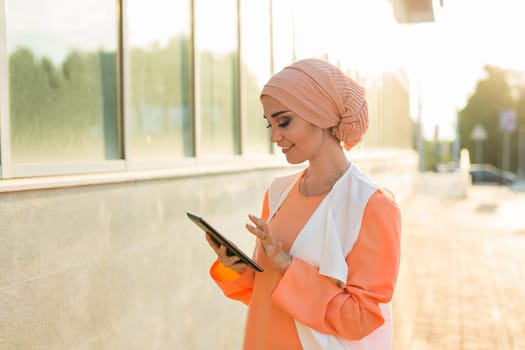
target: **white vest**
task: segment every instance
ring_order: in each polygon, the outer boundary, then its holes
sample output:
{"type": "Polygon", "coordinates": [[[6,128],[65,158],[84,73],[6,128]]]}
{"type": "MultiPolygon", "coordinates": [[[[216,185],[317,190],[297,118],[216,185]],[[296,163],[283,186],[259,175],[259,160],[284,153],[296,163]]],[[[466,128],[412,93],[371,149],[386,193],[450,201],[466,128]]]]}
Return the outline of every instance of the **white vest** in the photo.
{"type": "MultiPolygon", "coordinates": [[[[290,254],[305,261],[319,269],[319,274],[324,275],[339,281],[346,285],[348,268],[346,262],[346,258],[358,238],[364,211],[370,197],[379,189],[383,189],[362,172],[352,163],[343,176],[339,179],[314,212],[298,235],[290,250],[290,254]]],[[[382,315],[385,320],[383,325],[367,336],[357,341],[348,340],[337,336],[326,335],[308,327],[296,320],[295,322],[303,350],[337,350],[341,349],[350,350],[386,350],[392,348],[392,329],[391,304],[380,304],[382,315]]],[[[270,213],[268,221],[269,223],[303,171],[275,178],[268,191],[268,200],[270,213]]],[[[387,195],[391,195],[388,191],[384,191],[387,195]]]]}

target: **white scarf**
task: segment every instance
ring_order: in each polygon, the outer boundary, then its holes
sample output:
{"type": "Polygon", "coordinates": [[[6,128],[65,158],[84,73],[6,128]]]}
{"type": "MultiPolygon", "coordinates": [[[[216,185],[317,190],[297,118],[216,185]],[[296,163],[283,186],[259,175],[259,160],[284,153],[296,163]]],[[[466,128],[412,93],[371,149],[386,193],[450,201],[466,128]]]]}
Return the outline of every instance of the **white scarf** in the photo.
{"type": "MultiPolygon", "coordinates": [[[[346,172],[336,183],[311,216],[295,240],[290,250],[290,254],[303,260],[314,266],[319,268],[319,274],[335,279],[346,285],[348,268],[346,258],[358,238],[362,219],[366,205],[371,196],[381,187],[363,173],[352,163],[346,172]]],[[[341,349],[350,350],[378,350],[391,349],[392,326],[391,313],[391,304],[380,304],[381,311],[385,321],[383,325],[367,336],[357,341],[348,340],[337,336],[327,335],[310,328],[295,320],[298,333],[304,350],[337,350],[341,349]]],[[[278,177],[271,184],[268,195],[270,213],[268,221],[269,222],[295,184],[302,171],[300,172],[278,177]]]]}

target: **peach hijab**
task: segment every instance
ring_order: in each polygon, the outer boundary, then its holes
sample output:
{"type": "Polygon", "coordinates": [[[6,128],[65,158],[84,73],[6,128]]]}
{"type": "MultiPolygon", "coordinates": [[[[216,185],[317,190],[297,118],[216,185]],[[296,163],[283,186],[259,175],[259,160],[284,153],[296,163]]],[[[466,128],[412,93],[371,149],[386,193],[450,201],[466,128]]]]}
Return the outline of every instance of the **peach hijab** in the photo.
{"type": "Polygon", "coordinates": [[[360,142],[368,127],[368,108],[364,88],[347,76],[338,68],[327,62],[317,59],[304,59],[286,67],[281,71],[274,75],[263,88],[261,98],[266,95],[273,97],[296,114],[309,122],[323,129],[331,128],[333,136],[340,140],[346,150],[350,149],[360,142]]]}

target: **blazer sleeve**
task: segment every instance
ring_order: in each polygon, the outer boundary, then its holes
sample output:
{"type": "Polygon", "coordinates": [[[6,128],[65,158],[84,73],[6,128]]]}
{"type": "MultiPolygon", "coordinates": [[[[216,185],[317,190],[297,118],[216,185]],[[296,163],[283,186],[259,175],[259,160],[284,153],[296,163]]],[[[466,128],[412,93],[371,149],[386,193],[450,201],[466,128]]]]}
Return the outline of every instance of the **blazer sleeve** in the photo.
{"type": "Polygon", "coordinates": [[[253,287],[254,272],[252,269],[248,268],[244,273],[240,274],[233,270],[226,267],[216,260],[210,269],[210,275],[211,277],[222,291],[226,297],[243,302],[244,304],[248,305],[251,299],[253,287]]]}
{"type": "Polygon", "coordinates": [[[297,258],[293,258],[292,263],[272,293],[271,300],[300,322],[325,334],[336,335],[353,340],[362,339],[384,323],[379,304],[391,301],[398,273],[400,260],[401,216],[398,206],[389,198],[378,190],[369,200],[365,209],[361,227],[357,241],[346,259],[348,267],[347,285],[342,288],[338,286],[328,277],[319,275],[318,269],[297,258]]]}
{"type": "MultiPolygon", "coordinates": [[[[210,268],[210,275],[219,287],[227,297],[236,300],[238,300],[248,305],[251,299],[255,274],[255,273],[252,269],[248,268],[244,273],[240,274],[233,270],[226,267],[216,260],[210,268]]],[[[267,220],[269,214],[268,199],[268,192],[266,192],[264,198],[261,216],[263,220],[267,220]]]]}

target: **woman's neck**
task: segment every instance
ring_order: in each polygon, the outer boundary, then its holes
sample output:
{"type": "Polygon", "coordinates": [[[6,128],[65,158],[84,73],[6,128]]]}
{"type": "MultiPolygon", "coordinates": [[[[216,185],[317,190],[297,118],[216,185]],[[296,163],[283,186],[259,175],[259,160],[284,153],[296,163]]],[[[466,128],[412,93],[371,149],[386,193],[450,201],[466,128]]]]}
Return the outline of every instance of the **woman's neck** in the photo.
{"type": "Polygon", "coordinates": [[[335,182],[344,174],[349,167],[350,163],[343,151],[328,156],[320,157],[310,160],[309,165],[302,180],[301,187],[301,192],[307,196],[312,196],[324,194],[330,191],[335,182]]]}

